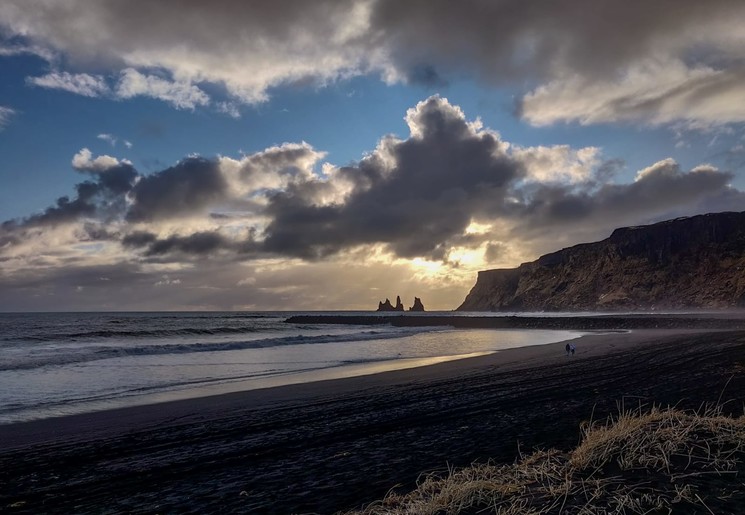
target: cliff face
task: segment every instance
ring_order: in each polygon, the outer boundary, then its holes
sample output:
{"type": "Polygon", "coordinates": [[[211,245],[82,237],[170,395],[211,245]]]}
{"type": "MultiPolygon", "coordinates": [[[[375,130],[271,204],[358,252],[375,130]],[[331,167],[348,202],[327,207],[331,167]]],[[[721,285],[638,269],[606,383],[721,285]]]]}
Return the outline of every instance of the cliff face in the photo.
{"type": "Polygon", "coordinates": [[[601,310],[745,307],[745,212],[710,214],[672,220],[651,225],[616,229],[609,238],[599,242],[579,245],[545,255],[533,262],[525,263],[514,269],[498,269],[479,272],[477,282],[458,310],[466,311],[601,310]]]}

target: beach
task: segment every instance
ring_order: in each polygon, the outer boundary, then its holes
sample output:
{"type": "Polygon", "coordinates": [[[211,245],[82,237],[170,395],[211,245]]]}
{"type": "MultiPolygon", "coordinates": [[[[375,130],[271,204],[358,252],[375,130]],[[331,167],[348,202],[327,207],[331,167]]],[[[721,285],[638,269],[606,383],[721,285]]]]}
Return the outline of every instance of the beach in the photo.
{"type": "Polygon", "coordinates": [[[654,404],[696,409],[705,403],[721,403],[727,413],[740,414],[745,386],[745,330],[677,329],[640,329],[592,334],[573,340],[577,355],[566,357],[564,342],[505,350],[490,355],[365,376],[284,386],[12,424],[0,425],[0,507],[10,512],[133,512],[185,512],[328,513],[355,508],[384,496],[391,488],[411,490],[420,474],[489,460],[510,463],[521,454],[540,447],[565,449],[577,444],[580,423],[618,413],[619,407],[632,408],[654,404]]]}

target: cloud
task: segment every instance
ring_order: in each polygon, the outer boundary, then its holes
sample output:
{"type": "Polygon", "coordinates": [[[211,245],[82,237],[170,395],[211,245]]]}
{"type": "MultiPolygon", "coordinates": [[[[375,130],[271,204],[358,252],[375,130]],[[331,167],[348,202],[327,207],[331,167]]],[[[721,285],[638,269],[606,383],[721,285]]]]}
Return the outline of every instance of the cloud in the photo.
{"type": "MultiPolygon", "coordinates": [[[[61,197],[43,212],[0,224],[0,283],[16,291],[43,293],[44,286],[20,286],[22,276],[31,282],[45,270],[59,293],[81,285],[91,292],[101,291],[102,266],[120,264],[131,274],[139,270],[142,276],[130,282],[142,296],[166,275],[183,280],[178,290],[200,306],[223,306],[216,296],[202,295],[207,288],[219,287],[227,302],[242,305],[237,291],[251,287],[259,306],[312,306],[310,289],[321,283],[297,277],[297,269],[312,274],[341,269],[339,277],[353,279],[348,270],[375,270],[376,278],[365,279],[375,297],[381,297],[373,282],[396,287],[384,270],[394,268],[410,294],[420,296],[417,286],[432,295],[465,295],[476,270],[498,266],[512,266],[563,246],[607,237],[614,228],[705,212],[745,209],[745,194],[731,185],[733,174],[704,163],[686,170],[670,157],[639,170],[632,182],[613,182],[617,161],[605,161],[600,148],[590,147],[576,149],[565,145],[528,147],[505,141],[497,132],[471,119],[446,99],[435,95],[420,102],[405,113],[410,135],[404,138],[385,136],[358,162],[339,167],[323,161],[325,154],[306,143],[286,143],[236,158],[189,156],[167,168],[141,175],[130,162],[82,149],[72,158],[74,168],[86,178],[76,185],[74,195],[61,197]],[[237,284],[248,276],[256,278],[255,284],[237,284]],[[86,264],[95,275],[83,281],[86,264]],[[210,277],[222,277],[217,287],[210,277]]],[[[155,296],[151,302],[181,302],[183,298],[155,296]]],[[[127,288],[111,278],[110,288],[127,288]]],[[[328,302],[344,297],[329,293],[328,302]]]]}
{"type": "Polygon", "coordinates": [[[239,242],[223,235],[217,231],[202,231],[183,236],[173,235],[160,239],[155,234],[146,232],[135,232],[122,237],[122,246],[137,249],[144,249],[145,256],[157,256],[175,254],[180,254],[182,258],[188,259],[195,256],[200,257],[217,254],[222,251],[245,252],[250,249],[249,241],[239,242]]]}
{"type": "Polygon", "coordinates": [[[410,139],[383,138],[376,150],[355,166],[341,168],[332,175],[332,181],[346,181],[353,185],[343,204],[319,205],[313,199],[318,186],[315,181],[294,184],[285,191],[271,197],[267,211],[272,218],[266,230],[266,250],[307,258],[317,258],[332,254],[347,246],[380,243],[388,245],[395,254],[405,257],[441,255],[447,240],[462,233],[474,215],[499,205],[507,194],[511,183],[525,175],[523,166],[507,154],[506,147],[496,133],[468,123],[462,111],[442,98],[434,96],[409,110],[406,117],[411,133],[410,139]]]}
{"type": "Polygon", "coordinates": [[[745,121],[745,113],[736,101],[745,65],[745,42],[739,28],[745,18],[745,5],[735,0],[715,0],[708,2],[662,0],[651,5],[640,0],[598,3],[592,0],[521,2],[517,0],[502,2],[460,2],[456,5],[445,0],[402,2],[383,0],[376,3],[371,12],[371,30],[378,29],[383,33],[390,64],[396,77],[406,77],[409,70],[430,67],[445,77],[468,75],[492,84],[521,88],[528,84],[529,91],[519,91],[522,116],[533,125],[545,125],[559,122],[610,123],[621,121],[658,125],[681,121],[696,127],[745,121]],[[442,36],[442,27],[447,27],[448,38],[442,36]]]}
{"type": "Polygon", "coordinates": [[[24,55],[35,55],[49,62],[53,61],[57,58],[56,54],[52,51],[39,45],[30,45],[18,43],[8,44],[0,41],[0,56],[5,57],[24,55]]]}
{"type": "Polygon", "coordinates": [[[105,133],[101,133],[96,136],[97,138],[107,142],[113,146],[111,147],[116,146],[117,140],[117,138],[111,134],[105,133]]]}
{"type": "Polygon", "coordinates": [[[0,23],[12,34],[22,35],[67,55],[78,64],[95,63],[126,72],[122,94],[132,91],[149,91],[155,96],[181,106],[185,94],[189,99],[186,104],[199,105],[200,92],[187,85],[204,81],[223,85],[235,99],[249,103],[265,101],[268,88],[281,84],[308,80],[320,84],[360,72],[377,52],[368,53],[361,40],[368,38],[369,2],[299,1],[222,2],[217,9],[195,1],[184,0],[177,4],[155,3],[145,10],[132,8],[124,2],[108,1],[90,10],[84,2],[51,3],[32,0],[28,2],[11,1],[0,7],[0,23]],[[163,70],[184,86],[178,94],[151,76],[147,80],[140,76],[144,70],[163,70]]]}
{"type": "Polygon", "coordinates": [[[514,237],[539,242],[541,251],[547,251],[556,246],[601,238],[613,228],[654,222],[666,219],[703,213],[730,210],[741,211],[745,209],[745,193],[729,186],[733,174],[705,165],[685,171],[670,157],[639,171],[634,182],[626,184],[605,183],[594,189],[573,190],[567,186],[553,185],[541,185],[525,191],[513,214],[516,222],[511,232],[514,237]],[[551,239],[544,241],[550,235],[551,239]]]}
{"type": "MultiPolygon", "coordinates": [[[[740,37],[745,5],[738,0],[677,0],[605,2],[600,9],[595,0],[525,2],[516,0],[498,2],[433,0],[353,0],[218,2],[217,7],[193,0],[154,3],[146,9],[134,9],[122,0],[106,0],[91,10],[85,1],[49,2],[42,0],[8,0],[0,6],[0,24],[9,36],[22,36],[28,48],[42,49],[49,55],[61,55],[81,69],[106,69],[121,76],[115,90],[120,99],[145,94],[186,110],[209,104],[211,99],[198,84],[209,83],[225,89],[229,98],[215,103],[217,110],[237,116],[236,104],[265,102],[274,87],[287,84],[323,85],[357,75],[376,74],[388,83],[407,82],[433,87],[464,77],[518,89],[524,118],[532,124],[542,125],[566,121],[586,124],[625,121],[660,124],[682,121],[695,127],[745,121],[745,114],[736,100],[745,65],[745,38],[740,37]]],[[[106,90],[98,75],[54,73],[37,80],[92,96],[106,90]]]]}
{"type": "Polygon", "coordinates": [[[241,117],[241,113],[239,108],[237,104],[233,102],[227,102],[223,101],[216,104],[217,111],[226,114],[232,118],[237,119],[241,117]]]}
{"type": "Polygon", "coordinates": [[[533,125],[542,126],[560,122],[578,122],[583,125],[599,123],[632,122],[641,121],[655,125],[668,124],[678,121],[683,122],[695,128],[727,123],[745,122],[745,108],[738,100],[742,94],[741,84],[745,78],[745,66],[724,70],[701,66],[691,67],[680,61],[676,61],[643,63],[629,68],[620,80],[590,80],[586,77],[576,76],[565,79],[558,79],[538,88],[524,97],[521,107],[523,117],[533,125]]]}
{"type": "MultiPolygon", "coordinates": [[[[143,74],[132,68],[123,69],[112,89],[103,76],[84,73],[54,72],[38,77],[27,77],[27,83],[35,86],[66,91],[88,97],[109,97],[122,100],[143,96],[158,99],[166,102],[178,109],[194,109],[199,106],[205,106],[210,104],[210,98],[206,93],[189,81],[171,81],[159,76],[143,74]]],[[[219,110],[233,116],[238,112],[235,108],[229,109],[226,104],[219,110]]]]}
{"type": "MultiPolygon", "coordinates": [[[[92,154],[90,150],[85,147],[75,154],[71,162],[73,168],[79,171],[96,172],[102,172],[119,165],[120,161],[116,158],[106,155],[97,156],[96,158],[92,158],[92,154]]],[[[125,159],[123,163],[129,163],[125,159]]],[[[106,137],[110,135],[102,135],[106,137]]]]}
{"type": "Polygon", "coordinates": [[[37,86],[50,89],[58,89],[84,96],[91,97],[99,97],[108,95],[110,91],[109,87],[104,78],[100,76],[83,73],[72,74],[64,71],[62,72],[53,72],[43,76],[26,78],[28,83],[37,86]]]}
{"type": "Polygon", "coordinates": [[[411,134],[408,139],[383,138],[376,150],[355,166],[340,168],[329,175],[328,182],[346,181],[353,186],[340,202],[322,205],[312,199],[318,180],[295,183],[270,198],[264,250],[309,259],[321,258],[358,245],[382,244],[397,257],[445,260],[457,248],[472,248],[508,238],[540,246],[540,238],[552,234],[547,246],[602,237],[616,226],[719,209],[714,200],[725,197],[734,209],[745,209],[745,195],[729,186],[733,174],[702,165],[686,172],[670,158],[639,172],[636,182],[617,185],[607,180],[618,163],[603,161],[599,149],[592,147],[576,150],[567,146],[541,147],[522,147],[502,141],[497,133],[467,120],[460,109],[437,96],[420,103],[406,114],[411,134]],[[488,237],[478,237],[467,231],[474,221],[503,226],[488,237]]]}
{"type": "Polygon", "coordinates": [[[239,196],[262,190],[283,190],[293,181],[307,181],[314,176],[314,166],[327,154],[316,150],[310,145],[303,142],[298,144],[294,143],[287,143],[245,156],[239,160],[220,156],[219,163],[221,169],[230,183],[233,194],[239,196]]]}
{"type": "MultiPolygon", "coordinates": [[[[5,221],[1,226],[0,237],[5,233],[23,232],[30,228],[59,225],[96,219],[101,223],[120,216],[126,206],[125,197],[133,187],[139,177],[129,160],[120,161],[113,157],[105,155],[94,158],[88,148],[84,148],[73,157],[71,164],[75,170],[93,177],[75,185],[76,197],[63,196],[58,198],[54,205],[41,212],[20,220],[5,221]]],[[[27,233],[22,237],[29,237],[27,233]]],[[[90,236],[90,231],[85,232],[90,236]]]]}
{"type": "Polygon", "coordinates": [[[128,149],[130,149],[134,146],[131,142],[125,139],[120,139],[116,136],[112,134],[106,133],[101,133],[96,136],[96,138],[108,142],[112,147],[116,147],[117,144],[121,141],[122,145],[123,145],[128,149]]]}
{"type": "Polygon", "coordinates": [[[601,162],[601,150],[597,147],[587,147],[576,150],[567,145],[556,145],[551,147],[545,146],[540,146],[524,148],[518,147],[513,148],[511,152],[514,157],[523,163],[527,170],[529,180],[540,182],[568,182],[575,183],[588,181],[601,162]]]}
{"type": "Polygon", "coordinates": [[[210,104],[210,98],[206,93],[189,81],[171,81],[155,75],[145,75],[132,68],[128,68],[122,71],[121,76],[115,90],[115,97],[122,99],[127,99],[137,96],[145,96],[165,101],[178,109],[193,109],[199,106],[204,106],[210,104]]]}
{"type": "Polygon", "coordinates": [[[498,133],[466,118],[462,110],[436,94],[408,110],[405,117],[410,133],[406,140],[387,135],[361,161],[340,168],[321,161],[326,155],[306,143],[286,143],[235,159],[225,156],[209,159],[192,155],[170,167],[143,176],[128,161],[105,155],[95,156],[85,147],[73,157],[72,166],[92,178],[77,185],[75,198],[62,197],[46,211],[9,225],[17,228],[96,220],[116,221],[123,247],[149,258],[176,262],[216,255],[249,260],[271,256],[315,260],[374,247],[396,259],[423,259],[456,265],[464,259],[455,257],[478,249],[490,256],[515,256],[514,249],[503,249],[505,240],[521,241],[524,253],[535,247],[540,237],[552,234],[551,244],[597,238],[617,226],[700,212],[705,208],[718,209],[715,199],[733,208],[745,208],[741,192],[728,185],[734,176],[705,164],[684,172],[670,157],[639,171],[634,182],[617,185],[610,180],[618,162],[605,160],[597,147],[574,149],[567,145],[525,147],[503,141],[498,133]]]}
{"type": "Polygon", "coordinates": [[[161,278],[161,279],[154,283],[154,286],[166,286],[177,285],[181,284],[181,280],[179,278],[173,279],[167,274],[164,274],[161,278]]]}
{"type": "Polygon", "coordinates": [[[13,116],[17,113],[14,109],[4,106],[0,106],[0,131],[4,129],[8,124],[13,116]]]}
{"type": "Polygon", "coordinates": [[[216,161],[195,157],[185,159],[173,166],[158,173],[146,176],[142,176],[130,192],[130,206],[126,216],[128,221],[135,222],[172,218],[180,215],[200,213],[211,205],[219,204],[227,195],[228,187],[216,161]]]}

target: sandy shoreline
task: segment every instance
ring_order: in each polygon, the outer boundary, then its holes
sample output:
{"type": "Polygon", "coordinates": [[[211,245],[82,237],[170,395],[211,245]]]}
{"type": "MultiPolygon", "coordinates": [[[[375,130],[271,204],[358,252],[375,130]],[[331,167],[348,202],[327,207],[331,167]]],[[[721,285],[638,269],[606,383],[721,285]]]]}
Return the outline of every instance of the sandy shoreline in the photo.
{"type": "MultiPolygon", "coordinates": [[[[576,339],[577,356],[565,358],[562,343],[506,350],[491,355],[366,376],[302,384],[0,426],[0,507],[29,512],[52,511],[98,512],[103,507],[117,512],[186,511],[333,512],[379,498],[396,483],[411,486],[421,472],[492,458],[513,461],[519,440],[521,448],[573,445],[577,440],[579,423],[593,415],[600,418],[615,411],[617,402],[676,404],[691,408],[721,398],[741,400],[745,385],[745,332],[646,329],[623,333],[593,334],[576,339]]],[[[742,409],[742,402],[731,402],[732,409],[742,409]]]]}
{"type": "MultiPolygon", "coordinates": [[[[331,395],[338,396],[361,391],[371,388],[464,376],[479,369],[492,368],[504,370],[549,364],[564,352],[565,340],[547,345],[509,349],[484,356],[454,360],[449,362],[352,377],[278,386],[214,395],[56,417],[18,423],[0,424],[0,440],[5,450],[52,441],[59,442],[65,440],[78,441],[119,432],[124,433],[143,426],[167,424],[176,419],[187,422],[193,419],[204,420],[214,417],[219,418],[224,412],[239,409],[257,409],[285,403],[301,403],[319,396],[331,395]]],[[[654,331],[639,330],[593,334],[570,340],[581,348],[575,357],[598,355],[617,348],[630,350],[635,346],[644,344],[648,335],[679,334],[684,331],[671,332],[666,330],[654,331]]]]}

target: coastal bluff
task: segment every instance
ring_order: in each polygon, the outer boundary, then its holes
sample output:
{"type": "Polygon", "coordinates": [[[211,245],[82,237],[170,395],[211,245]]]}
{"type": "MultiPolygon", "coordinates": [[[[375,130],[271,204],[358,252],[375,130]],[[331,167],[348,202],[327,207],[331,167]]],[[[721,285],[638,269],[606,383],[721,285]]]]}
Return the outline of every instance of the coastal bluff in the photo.
{"type": "Polygon", "coordinates": [[[724,212],[675,219],[649,225],[615,229],[609,238],[598,242],[575,245],[541,257],[512,269],[494,269],[479,272],[477,282],[457,311],[560,311],[711,308],[745,308],[745,212],[724,212]]]}

